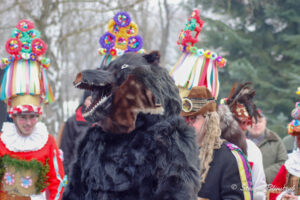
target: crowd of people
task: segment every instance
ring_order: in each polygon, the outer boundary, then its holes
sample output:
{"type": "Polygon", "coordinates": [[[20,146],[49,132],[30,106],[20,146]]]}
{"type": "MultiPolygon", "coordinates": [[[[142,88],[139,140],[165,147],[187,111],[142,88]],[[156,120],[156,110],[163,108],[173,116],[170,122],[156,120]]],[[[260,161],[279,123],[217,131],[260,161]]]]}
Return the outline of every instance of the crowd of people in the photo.
{"type": "MultiPolygon", "coordinates": [[[[51,89],[47,82],[45,68],[49,67],[43,59],[32,58],[42,56],[45,49],[45,43],[35,35],[31,40],[32,52],[23,51],[18,38],[36,29],[30,21],[21,20],[14,31],[15,37],[8,40],[7,51],[12,55],[6,64],[1,87],[1,98],[7,105],[7,113],[2,111],[0,115],[8,115],[12,122],[4,121],[0,136],[0,176],[1,180],[0,199],[15,200],[28,200],[125,199],[208,199],[212,200],[229,199],[262,200],[266,199],[275,200],[300,199],[300,113],[300,103],[296,103],[295,108],[292,112],[293,121],[288,124],[287,132],[288,137],[283,140],[275,132],[267,128],[267,117],[262,108],[258,109],[255,103],[255,90],[252,83],[234,84],[229,96],[218,103],[215,90],[209,88],[207,84],[193,86],[183,95],[165,69],[159,66],[159,53],[140,54],[130,52],[124,54],[97,70],[89,70],[79,73],[75,80],[75,85],[86,90],[76,111],[61,127],[56,139],[40,119],[43,103],[52,103],[51,89]],[[28,73],[25,78],[21,78],[21,73],[28,73]]],[[[120,16],[128,18],[127,14],[121,13],[120,16]]],[[[198,16],[196,11],[192,16],[198,16]]]]}

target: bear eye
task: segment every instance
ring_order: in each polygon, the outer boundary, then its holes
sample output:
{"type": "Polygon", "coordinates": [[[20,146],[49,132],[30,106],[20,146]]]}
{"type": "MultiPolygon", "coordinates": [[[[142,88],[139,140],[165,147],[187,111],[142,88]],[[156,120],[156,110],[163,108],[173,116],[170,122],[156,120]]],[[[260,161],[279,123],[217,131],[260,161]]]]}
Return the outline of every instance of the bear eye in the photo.
{"type": "Polygon", "coordinates": [[[124,69],[129,67],[129,65],[127,64],[123,64],[121,67],[121,69],[124,69]]]}

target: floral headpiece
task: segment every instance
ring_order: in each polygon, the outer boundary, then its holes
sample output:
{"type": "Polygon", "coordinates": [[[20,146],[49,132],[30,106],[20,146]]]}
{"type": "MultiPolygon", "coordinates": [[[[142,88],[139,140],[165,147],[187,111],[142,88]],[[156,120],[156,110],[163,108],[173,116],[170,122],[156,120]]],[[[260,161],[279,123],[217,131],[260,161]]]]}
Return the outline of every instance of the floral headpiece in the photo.
{"type": "Polygon", "coordinates": [[[289,135],[295,136],[300,135],[300,120],[299,122],[300,118],[300,102],[298,102],[295,104],[295,108],[292,110],[291,115],[293,118],[293,120],[288,124],[287,131],[289,135]]]}
{"type": "Polygon", "coordinates": [[[5,70],[2,82],[1,81],[0,100],[6,101],[10,107],[12,103],[14,107],[26,104],[22,99],[26,99],[26,103],[34,102],[35,106],[39,107],[39,103],[49,103],[54,101],[54,97],[51,90],[46,74],[46,69],[48,69],[50,65],[50,59],[43,56],[47,49],[47,45],[40,37],[40,32],[34,28],[34,24],[28,20],[20,20],[11,33],[11,38],[8,39],[5,46],[6,50],[10,55],[7,59],[2,57],[0,67],[5,70]],[[16,99],[16,103],[10,102],[16,99]]]}
{"type": "Polygon", "coordinates": [[[108,64],[111,60],[118,56],[120,56],[126,52],[135,52],[144,53],[144,50],[142,49],[143,41],[142,37],[138,35],[138,25],[132,21],[128,13],[126,12],[119,12],[108,22],[107,32],[103,34],[100,38],[99,42],[102,48],[98,49],[98,53],[101,55],[104,55],[103,59],[101,63],[101,67],[104,64],[108,64]]]}
{"type": "Polygon", "coordinates": [[[179,88],[182,96],[186,96],[191,88],[197,86],[204,86],[208,88],[211,92],[214,97],[217,98],[219,91],[219,86],[218,67],[224,67],[226,64],[226,59],[209,50],[200,49],[194,46],[198,42],[197,38],[202,29],[204,21],[200,19],[200,10],[194,10],[192,14],[188,19],[188,21],[184,29],[181,30],[177,43],[183,53],[169,74],[174,78],[176,84],[179,88]]]}

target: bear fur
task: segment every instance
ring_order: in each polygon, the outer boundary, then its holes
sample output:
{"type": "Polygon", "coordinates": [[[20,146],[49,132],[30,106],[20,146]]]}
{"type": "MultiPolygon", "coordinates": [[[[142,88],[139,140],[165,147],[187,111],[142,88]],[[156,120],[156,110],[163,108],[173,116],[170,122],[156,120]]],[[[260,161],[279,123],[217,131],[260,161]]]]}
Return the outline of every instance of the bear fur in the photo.
{"type": "Polygon", "coordinates": [[[72,166],[68,184],[63,195],[63,200],[196,200],[200,188],[199,165],[199,151],[196,143],[194,129],[188,126],[179,115],[181,108],[181,101],[176,87],[167,70],[159,66],[159,52],[154,52],[144,55],[132,53],[127,53],[113,61],[109,65],[97,70],[87,70],[78,74],[74,83],[78,88],[91,90],[93,98],[91,107],[85,111],[84,118],[95,124],[85,135],[78,144],[76,158],[72,166]]]}

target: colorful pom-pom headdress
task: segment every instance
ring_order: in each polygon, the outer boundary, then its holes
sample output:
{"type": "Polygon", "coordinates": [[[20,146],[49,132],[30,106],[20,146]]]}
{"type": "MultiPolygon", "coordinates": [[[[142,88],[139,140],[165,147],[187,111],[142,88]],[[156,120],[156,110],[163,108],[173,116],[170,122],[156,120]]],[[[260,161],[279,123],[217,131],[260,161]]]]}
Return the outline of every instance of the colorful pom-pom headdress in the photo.
{"type": "Polygon", "coordinates": [[[226,64],[226,60],[220,56],[213,52],[209,50],[199,49],[193,45],[199,42],[197,38],[201,30],[204,23],[200,18],[200,10],[194,10],[192,14],[188,19],[188,21],[184,29],[180,31],[179,37],[177,43],[180,47],[183,53],[169,74],[174,78],[176,84],[179,88],[181,97],[186,97],[193,86],[204,86],[208,88],[211,92],[214,97],[217,98],[219,91],[219,86],[218,67],[224,67],[226,64]]]}
{"type": "Polygon", "coordinates": [[[300,120],[299,122],[300,118],[300,102],[298,102],[295,104],[295,108],[292,110],[291,115],[293,119],[288,125],[287,130],[287,132],[289,135],[296,136],[300,135],[300,120]]]}
{"type": "Polygon", "coordinates": [[[98,51],[99,54],[103,56],[100,66],[108,64],[112,60],[121,55],[127,52],[133,52],[144,53],[144,50],[142,49],[143,41],[142,37],[138,35],[138,25],[132,21],[128,13],[126,12],[119,12],[108,22],[107,32],[102,35],[99,40],[101,47],[98,51]]]}
{"type": "Polygon", "coordinates": [[[14,114],[22,112],[34,112],[41,115],[41,110],[40,103],[50,103],[54,101],[54,97],[51,90],[46,74],[46,70],[50,64],[50,60],[43,56],[47,49],[47,45],[40,37],[40,32],[34,29],[34,24],[28,20],[20,20],[11,33],[11,38],[7,40],[5,47],[10,56],[7,58],[2,58],[0,66],[5,72],[1,84],[0,95],[0,99],[6,102],[10,108],[9,114],[14,114]]]}

